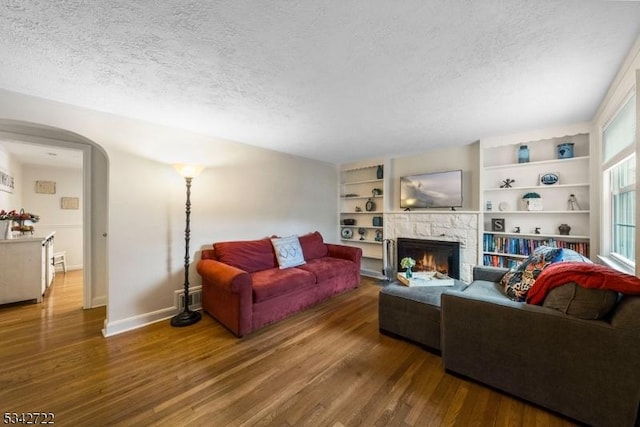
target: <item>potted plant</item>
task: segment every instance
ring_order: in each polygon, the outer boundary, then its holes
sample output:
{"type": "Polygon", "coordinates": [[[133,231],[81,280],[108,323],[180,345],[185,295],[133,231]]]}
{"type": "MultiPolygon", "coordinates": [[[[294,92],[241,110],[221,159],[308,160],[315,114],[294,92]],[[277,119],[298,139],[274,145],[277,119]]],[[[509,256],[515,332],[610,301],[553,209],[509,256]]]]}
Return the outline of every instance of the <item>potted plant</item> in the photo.
{"type": "Polygon", "coordinates": [[[535,192],[530,192],[525,194],[522,198],[523,208],[528,211],[543,211],[543,205],[541,195],[535,192]]]}

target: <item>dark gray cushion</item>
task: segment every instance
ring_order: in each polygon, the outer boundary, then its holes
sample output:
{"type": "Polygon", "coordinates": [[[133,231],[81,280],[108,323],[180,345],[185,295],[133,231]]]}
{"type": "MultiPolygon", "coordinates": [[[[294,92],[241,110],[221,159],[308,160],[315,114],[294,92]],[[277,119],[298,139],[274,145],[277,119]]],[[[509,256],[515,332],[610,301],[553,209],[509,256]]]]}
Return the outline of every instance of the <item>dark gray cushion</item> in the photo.
{"type": "Polygon", "coordinates": [[[569,282],[550,291],[543,302],[543,306],[555,309],[569,315],[583,319],[592,320],[601,319],[608,315],[617,302],[618,296],[617,292],[611,290],[599,289],[591,289],[582,287],[574,282],[569,282]]]}
{"type": "Polygon", "coordinates": [[[640,297],[627,295],[621,299],[613,313],[611,320],[612,327],[624,329],[636,332],[640,332],[640,297]]]}
{"type": "Polygon", "coordinates": [[[498,302],[501,303],[508,299],[501,285],[495,282],[480,280],[476,280],[464,289],[465,296],[468,296],[478,300],[498,302]]]}
{"type": "Polygon", "coordinates": [[[395,296],[406,299],[439,307],[440,305],[441,294],[449,290],[460,290],[464,288],[463,282],[457,282],[454,286],[440,287],[420,286],[410,287],[399,284],[393,283],[382,288],[381,293],[383,294],[395,296]]]}

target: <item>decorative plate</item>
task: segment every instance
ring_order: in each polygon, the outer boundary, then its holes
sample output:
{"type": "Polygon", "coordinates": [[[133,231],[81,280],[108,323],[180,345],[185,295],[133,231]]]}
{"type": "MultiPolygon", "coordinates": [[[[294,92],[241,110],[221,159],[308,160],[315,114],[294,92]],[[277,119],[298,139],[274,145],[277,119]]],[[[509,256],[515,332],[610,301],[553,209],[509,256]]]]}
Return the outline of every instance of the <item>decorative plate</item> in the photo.
{"type": "Polygon", "coordinates": [[[559,183],[559,174],[556,172],[552,172],[548,173],[540,174],[539,179],[540,186],[541,185],[555,185],[559,183]]]}
{"type": "Polygon", "coordinates": [[[501,202],[498,207],[500,211],[505,211],[509,210],[509,203],[505,202],[501,202]]]}
{"type": "Polygon", "coordinates": [[[341,230],[341,234],[344,239],[350,239],[353,237],[353,233],[352,229],[348,228],[344,228],[341,230]]]}

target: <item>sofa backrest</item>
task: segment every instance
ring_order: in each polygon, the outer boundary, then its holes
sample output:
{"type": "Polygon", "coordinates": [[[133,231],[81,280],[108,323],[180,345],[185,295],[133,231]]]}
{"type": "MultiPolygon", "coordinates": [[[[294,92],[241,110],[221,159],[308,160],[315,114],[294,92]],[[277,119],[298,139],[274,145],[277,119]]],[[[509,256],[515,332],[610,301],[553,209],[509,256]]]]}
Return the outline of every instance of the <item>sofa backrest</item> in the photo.
{"type": "Polygon", "coordinates": [[[273,246],[269,238],[246,241],[235,241],[214,243],[215,257],[219,261],[241,269],[250,273],[267,269],[277,267],[278,265],[273,246]]]}
{"type": "Polygon", "coordinates": [[[624,329],[631,331],[638,336],[637,334],[640,333],[640,296],[626,295],[622,297],[617,306],[613,311],[611,318],[611,323],[613,327],[624,329]]]}
{"type": "Polygon", "coordinates": [[[328,255],[328,249],[324,242],[321,234],[317,231],[299,236],[300,244],[303,252],[304,258],[307,261],[318,258],[324,257],[328,255]]]}

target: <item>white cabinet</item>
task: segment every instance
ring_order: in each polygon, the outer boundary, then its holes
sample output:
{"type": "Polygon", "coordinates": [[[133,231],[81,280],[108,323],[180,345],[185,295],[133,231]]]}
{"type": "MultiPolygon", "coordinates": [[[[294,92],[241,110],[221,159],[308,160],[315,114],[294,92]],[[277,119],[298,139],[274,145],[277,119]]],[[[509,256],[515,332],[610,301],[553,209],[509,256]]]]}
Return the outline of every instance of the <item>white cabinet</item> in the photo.
{"type": "Polygon", "coordinates": [[[589,244],[590,240],[589,219],[590,215],[589,134],[585,132],[565,136],[529,141],[525,140],[493,145],[481,143],[481,207],[483,211],[483,229],[482,242],[483,264],[488,265],[508,266],[527,256],[537,246],[543,244],[573,249],[587,256],[590,252],[589,244]],[[517,162],[521,145],[526,145],[529,153],[529,161],[522,163],[517,162]],[[566,158],[559,158],[567,153],[559,154],[559,145],[568,144],[573,150],[573,156],[566,158]],[[541,197],[533,204],[526,205],[522,197],[532,193],[541,197]],[[545,176],[558,178],[557,183],[549,184],[555,179],[541,179],[545,176]]]}
{"type": "Polygon", "coordinates": [[[51,263],[51,257],[53,253],[53,234],[43,238],[35,238],[29,237],[6,240],[0,240],[0,304],[31,300],[42,301],[42,297],[53,278],[53,269],[51,263]]]}
{"type": "Polygon", "coordinates": [[[359,247],[363,250],[362,270],[363,274],[375,277],[382,277],[383,259],[383,237],[384,183],[382,164],[343,169],[340,173],[340,209],[339,218],[340,222],[339,229],[340,237],[343,244],[359,247]]]}

